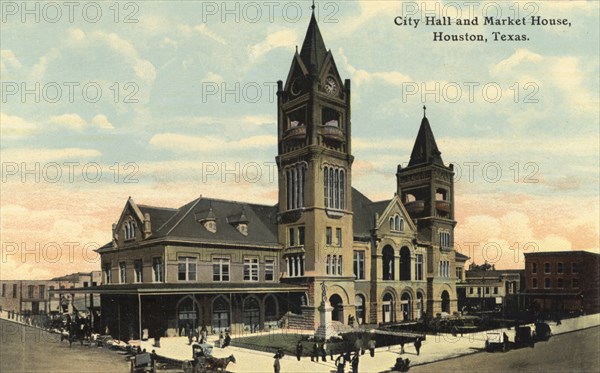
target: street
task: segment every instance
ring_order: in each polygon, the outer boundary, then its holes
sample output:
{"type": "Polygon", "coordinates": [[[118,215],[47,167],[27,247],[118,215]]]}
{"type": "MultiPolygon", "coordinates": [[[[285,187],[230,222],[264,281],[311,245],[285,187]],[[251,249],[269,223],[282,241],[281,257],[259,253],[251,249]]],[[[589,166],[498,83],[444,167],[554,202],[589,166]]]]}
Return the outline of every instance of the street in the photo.
{"type": "Polygon", "coordinates": [[[80,372],[91,372],[98,373],[109,372],[113,373],[122,372],[129,372],[129,363],[117,352],[102,348],[82,346],[76,341],[70,349],[67,341],[60,342],[61,336],[0,319],[0,372],[7,373],[25,373],[42,372],[47,373],[80,372]]]}
{"type": "Polygon", "coordinates": [[[409,372],[528,372],[598,372],[600,368],[600,358],[598,354],[600,347],[600,326],[555,336],[546,342],[538,342],[534,348],[525,348],[509,351],[505,353],[500,352],[490,353],[484,352],[457,358],[419,366],[412,367],[409,372]]]}

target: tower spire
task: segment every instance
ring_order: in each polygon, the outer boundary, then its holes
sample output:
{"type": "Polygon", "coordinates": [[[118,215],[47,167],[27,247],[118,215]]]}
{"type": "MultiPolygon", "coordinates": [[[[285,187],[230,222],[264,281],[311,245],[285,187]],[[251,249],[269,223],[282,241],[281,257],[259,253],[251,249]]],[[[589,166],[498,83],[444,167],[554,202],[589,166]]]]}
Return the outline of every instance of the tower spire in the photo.
{"type": "Polygon", "coordinates": [[[431,128],[428,120],[426,116],[426,106],[423,106],[424,114],[418,134],[414,144],[409,163],[409,167],[416,164],[433,163],[443,165],[443,162],[441,157],[441,153],[438,148],[431,128]]]}
{"type": "Polygon", "coordinates": [[[424,104],[423,108],[424,114],[424,118],[426,118],[426,107],[424,104]]]}
{"type": "Polygon", "coordinates": [[[314,13],[315,8],[315,4],[314,0],[312,2],[311,10],[312,8],[313,15],[314,13]]]}

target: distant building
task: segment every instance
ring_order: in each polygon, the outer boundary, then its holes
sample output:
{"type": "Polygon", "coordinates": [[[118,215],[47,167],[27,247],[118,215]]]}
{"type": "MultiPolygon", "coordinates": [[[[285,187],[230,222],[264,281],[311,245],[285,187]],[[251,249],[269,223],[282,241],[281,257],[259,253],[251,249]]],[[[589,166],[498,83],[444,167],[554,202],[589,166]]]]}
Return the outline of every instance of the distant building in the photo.
{"type": "Polygon", "coordinates": [[[62,312],[66,310],[72,312],[74,307],[79,310],[84,310],[95,304],[95,308],[100,305],[100,300],[98,296],[95,297],[95,301],[90,299],[88,295],[79,295],[69,294],[63,290],[98,285],[101,277],[101,271],[95,271],[91,272],[81,272],[68,275],[47,280],[0,280],[0,309],[4,311],[9,311],[21,314],[27,314],[36,315],[49,313],[55,311],[62,312]],[[60,289],[64,291],[60,295],[60,289]],[[61,306],[65,306],[64,310],[61,306]]]}
{"type": "Polygon", "coordinates": [[[525,253],[525,260],[526,302],[531,310],[546,313],[563,312],[567,313],[573,312],[596,313],[600,312],[600,278],[599,274],[600,258],[599,254],[583,251],[562,251],[560,252],[547,252],[525,253]]]}
{"type": "Polygon", "coordinates": [[[457,288],[459,307],[461,311],[492,312],[492,311],[503,312],[507,315],[516,313],[519,308],[518,295],[524,288],[524,270],[515,269],[509,270],[497,270],[493,267],[487,268],[472,265],[465,273],[465,277],[463,281],[457,284],[457,288]]]}

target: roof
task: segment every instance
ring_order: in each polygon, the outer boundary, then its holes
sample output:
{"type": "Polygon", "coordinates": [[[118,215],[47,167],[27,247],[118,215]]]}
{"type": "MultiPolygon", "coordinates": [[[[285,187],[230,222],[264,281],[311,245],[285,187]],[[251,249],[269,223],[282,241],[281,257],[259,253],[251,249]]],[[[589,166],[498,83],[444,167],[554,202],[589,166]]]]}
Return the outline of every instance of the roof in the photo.
{"type": "Polygon", "coordinates": [[[455,252],[455,256],[456,260],[459,260],[466,261],[471,258],[459,252],[455,252]]]}
{"type": "Polygon", "coordinates": [[[311,66],[314,66],[314,73],[318,72],[327,54],[327,50],[313,11],[303,44],[301,49],[300,56],[306,67],[313,73],[311,66]]]}
{"type": "Polygon", "coordinates": [[[497,270],[477,271],[473,271],[469,270],[465,271],[466,278],[467,277],[500,277],[507,274],[518,275],[524,274],[524,270],[518,269],[508,269],[506,270],[497,270]]]}
{"type": "Polygon", "coordinates": [[[573,250],[569,251],[541,251],[529,253],[524,253],[525,257],[532,256],[554,256],[554,255],[558,256],[569,255],[589,255],[591,256],[600,257],[599,253],[592,252],[581,250],[573,250]]]}
{"type": "MultiPolygon", "coordinates": [[[[139,206],[141,211],[150,215],[151,227],[151,235],[143,241],[152,240],[166,240],[232,244],[270,246],[279,246],[277,231],[277,207],[240,202],[200,197],[176,209],[161,208],[144,205],[139,206]],[[216,232],[209,231],[201,223],[209,217],[216,222],[216,232]],[[236,227],[241,223],[248,223],[247,235],[241,233],[236,227]]],[[[101,252],[111,248],[113,243],[108,243],[97,250],[101,252]]]]}
{"type": "Polygon", "coordinates": [[[374,227],[374,218],[376,214],[381,214],[392,200],[378,201],[380,202],[373,202],[363,194],[354,188],[352,188],[352,203],[354,215],[353,216],[353,231],[354,237],[371,237],[371,231],[374,227]]]}
{"type": "Polygon", "coordinates": [[[426,116],[424,116],[416,139],[413,148],[408,166],[409,167],[414,165],[431,163],[444,166],[441,156],[441,153],[438,148],[432,131],[428,120],[426,116]]]}
{"type": "Polygon", "coordinates": [[[307,290],[305,286],[291,284],[271,282],[267,283],[246,282],[244,283],[151,283],[129,284],[115,284],[65,289],[57,289],[52,291],[58,293],[68,293],[121,294],[145,294],[149,295],[170,294],[210,294],[233,293],[246,293],[250,291],[254,293],[267,292],[271,293],[284,292],[303,292],[307,290]]]}

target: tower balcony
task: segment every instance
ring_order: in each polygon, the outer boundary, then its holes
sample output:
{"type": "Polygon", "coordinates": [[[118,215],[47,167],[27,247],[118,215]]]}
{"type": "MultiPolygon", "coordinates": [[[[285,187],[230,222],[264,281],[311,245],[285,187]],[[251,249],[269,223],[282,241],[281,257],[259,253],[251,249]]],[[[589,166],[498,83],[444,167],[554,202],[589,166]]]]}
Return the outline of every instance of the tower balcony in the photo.
{"type": "Polygon", "coordinates": [[[302,125],[304,126],[299,126],[290,128],[285,131],[284,136],[284,140],[301,140],[305,138],[306,136],[307,131],[306,130],[306,126],[302,125]]]}
{"type": "Polygon", "coordinates": [[[451,205],[449,201],[436,201],[436,209],[441,212],[448,213],[449,213],[451,209],[451,205]]]}
{"type": "Polygon", "coordinates": [[[412,215],[413,214],[418,214],[422,213],[425,209],[425,202],[422,200],[418,200],[414,201],[405,203],[405,207],[408,213],[412,215]]]}
{"type": "Polygon", "coordinates": [[[339,127],[330,125],[325,125],[321,127],[320,126],[319,133],[326,139],[333,140],[342,142],[345,138],[344,133],[339,127]]]}

